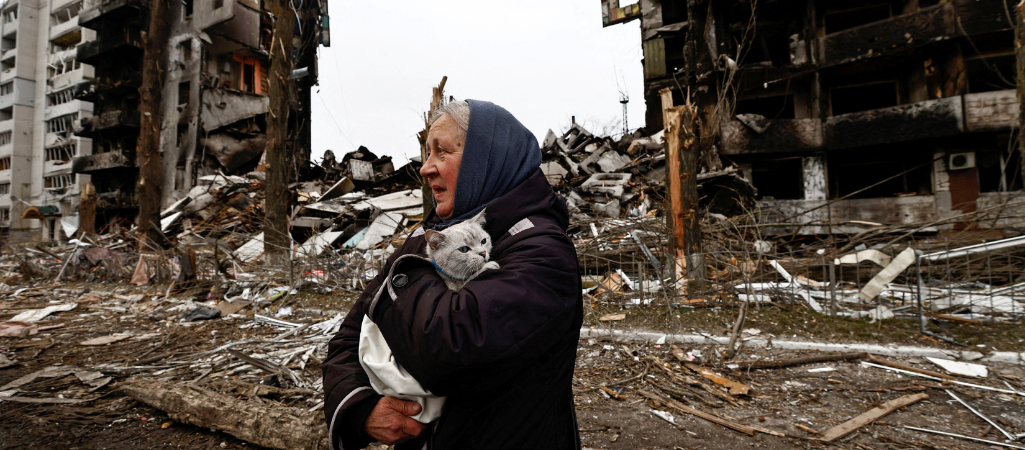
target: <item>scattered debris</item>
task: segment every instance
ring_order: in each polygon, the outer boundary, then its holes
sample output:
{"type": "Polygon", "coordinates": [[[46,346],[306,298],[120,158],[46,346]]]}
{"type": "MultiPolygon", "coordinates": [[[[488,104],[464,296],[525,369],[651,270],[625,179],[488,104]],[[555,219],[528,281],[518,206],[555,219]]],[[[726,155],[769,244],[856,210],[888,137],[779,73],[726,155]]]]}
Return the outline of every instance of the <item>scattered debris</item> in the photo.
{"type": "Polygon", "coordinates": [[[910,405],[930,397],[924,393],[917,394],[912,394],[888,401],[844,423],[830,429],[822,433],[822,441],[830,443],[849,434],[857,429],[874,421],[892,412],[897,409],[910,405]]]}
{"type": "Polygon", "coordinates": [[[988,370],[985,366],[971,363],[967,363],[932,357],[927,357],[928,360],[947,371],[954,374],[968,377],[985,378],[988,376],[988,370]]]}

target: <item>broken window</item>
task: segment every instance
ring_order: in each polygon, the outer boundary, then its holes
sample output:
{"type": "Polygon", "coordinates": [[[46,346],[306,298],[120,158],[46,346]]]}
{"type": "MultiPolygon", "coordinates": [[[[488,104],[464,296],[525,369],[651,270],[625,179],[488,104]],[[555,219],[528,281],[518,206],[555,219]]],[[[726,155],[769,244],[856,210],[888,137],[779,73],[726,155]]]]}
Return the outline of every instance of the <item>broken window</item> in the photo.
{"type": "Polygon", "coordinates": [[[73,142],[66,143],[46,148],[45,155],[45,161],[56,161],[69,162],[76,154],[77,144],[73,142]]]}
{"type": "Polygon", "coordinates": [[[219,9],[224,6],[224,0],[214,0],[213,3],[213,9],[215,10],[219,9]]]}
{"type": "Polygon", "coordinates": [[[932,175],[933,157],[932,150],[910,150],[907,145],[883,145],[874,147],[834,151],[829,154],[828,165],[828,175],[831,198],[847,197],[852,198],[877,198],[922,195],[930,195],[932,191],[932,175]]]}
{"type": "Polygon", "coordinates": [[[1022,169],[1020,152],[1012,148],[1009,152],[999,151],[979,151],[975,152],[976,165],[978,169],[979,192],[1002,192],[1017,191],[1022,189],[1022,169]]]}
{"type": "Polygon", "coordinates": [[[795,108],[793,95],[789,94],[788,95],[754,98],[739,100],[735,109],[735,114],[758,114],[770,119],[791,119],[795,118],[795,108]]]}
{"type": "Polygon", "coordinates": [[[3,23],[6,24],[14,22],[17,18],[17,10],[15,9],[3,12],[3,23]]]}
{"type": "Polygon", "coordinates": [[[9,145],[12,141],[13,131],[6,131],[2,133],[0,133],[0,146],[9,145]]]}
{"type": "Polygon", "coordinates": [[[17,41],[16,34],[3,38],[0,42],[0,50],[7,51],[16,49],[17,45],[17,41]]]}
{"type": "Polygon", "coordinates": [[[178,90],[178,100],[177,100],[179,109],[183,111],[188,105],[190,101],[191,86],[191,82],[183,82],[179,83],[178,90]]]}
{"type": "Polygon", "coordinates": [[[876,4],[867,6],[839,11],[829,12],[824,15],[824,23],[827,34],[830,34],[878,21],[889,19],[892,15],[890,4],[876,4]]]}
{"type": "Polygon", "coordinates": [[[189,128],[189,124],[180,124],[177,126],[176,141],[176,146],[180,148],[185,141],[186,143],[189,128]]]}
{"type": "Polygon", "coordinates": [[[74,121],[77,117],[77,113],[71,113],[73,114],[68,114],[46,121],[46,133],[64,133],[71,129],[74,121]]]}
{"type": "Polygon", "coordinates": [[[965,58],[965,69],[967,73],[968,89],[969,93],[975,93],[1014,89],[1015,68],[1016,60],[1014,53],[1000,56],[980,57],[965,58]]]}
{"type": "MultiPolygon", "coordinates": [[[[10,208],[8,207],[3,207],[1,208],[0,209],[0,221],[5,222],[10,222],[10,208]]],[[[9,189],[9,182],[7,185],[9,189]]]]}
{"type": "Polygon", "coordinates": [[[895,106],[899,104],[897,84],[894,80],[879,83],[833,88],[830,92],[832,116],[876,109],[895,106]]]}
{"type": "Polygon", "coordinates": [[[65,59],[61,59],[48,64],[48,77],[52,78],[56,76],[71,72],[80,68],[82,64],[73,58],[69,58],[65,59]]]}
{"type": "Polygon", "coordinates": [[[79,15],[79,13],[82,8],[82,2],[76,2],[51,14],[50,17],[50,22],[51,26],[59,25],[70,21],[79,15]]]}
{"type": "Polygon", "coordinates": [[[71,187],[75,184],[75,174],[62,174],[44,177],[44,188],[49,189],[63,189],[71,187]]]}
{"type": "Polygon", "coordinates": [[[9,183],[0,183],[0,195],[9,195],[10,191],[11,183],[7,182],[9,183]]]}
{"type": "Polygon", "coordinates": [[[0,171],[6,170],[10,170],[11,168],[11,157],[3,157],[5,158],[0,158],[0,171]]]}
{"type": "MultiPolygon", "coordinates": [[[[72,89],[66,89],[49,94],[47,97],[48,106],[55,106],[71,102],[74,98],[73,94],[72,89]]],[[[0,89],[2,89],[1,85],[0,89]]]]}
{"type": "Polygon", "coordinates": [[[182,0],[183,10],[182,17],[183,21],[190,20],[193,14],[193,10],[194,0],[182,0]]]}
{"type": "Polygon", "coordinates": [[[16,67],[16,57],[12,57],[4,60],[0,63],[0,70],[4,71],[4,72],[12,70],[16,67]]]}
{"type": "Polygon", "coordinates": [[[260,61],[254,58],[246,57],[239,55],[233,55],[233,60],[241,64],[241,73],[239,73],[238,85],[240,90],[261,95],[262,90],[260,81],[262,76],[260,61]]]}
{"type": "Polygon", "coordinates": [[[803,162],[801,157],[791,157],[779,159],[760,160],[752,163],[752,183],[757,190],[759,199],[804,199],[803,184],[803,162]]]}
{"type": "Polygon", "coordinates": [[[0,84],[0,96],[8,95],[13,93],[13,87],[14,83],[13,80],[2,84],[0,84]]]}
{"type": "Polygon", "coordinates": [[[185,62],[191,61],[193,56],[192,49],[192,39],[185,39],[179,43],[179,49],[180,61],[185,62]]]}

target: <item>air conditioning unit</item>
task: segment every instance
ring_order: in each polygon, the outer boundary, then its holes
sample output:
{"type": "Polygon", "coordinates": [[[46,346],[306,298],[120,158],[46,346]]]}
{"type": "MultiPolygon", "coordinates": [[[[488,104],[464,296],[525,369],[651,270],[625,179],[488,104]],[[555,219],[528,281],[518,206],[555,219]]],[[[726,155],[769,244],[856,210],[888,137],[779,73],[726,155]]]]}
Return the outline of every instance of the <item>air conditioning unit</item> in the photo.
{"type": "Polygon", "coordinates": [[[957,170],[970,169],[976,167],[975,158],[975,152],[968,152],[966,153],[955,153],[949,155],[948,170],[957,170]]]}

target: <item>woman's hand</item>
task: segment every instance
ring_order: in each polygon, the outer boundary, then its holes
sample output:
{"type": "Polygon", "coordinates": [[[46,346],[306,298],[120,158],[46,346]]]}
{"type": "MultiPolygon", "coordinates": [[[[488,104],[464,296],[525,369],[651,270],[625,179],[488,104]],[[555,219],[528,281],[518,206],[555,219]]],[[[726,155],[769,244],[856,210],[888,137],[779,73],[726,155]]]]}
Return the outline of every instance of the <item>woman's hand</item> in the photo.
{"type": "Polygon", "coordinates": [[[364,425],[364,431],[370,436],[383,444],[390,445],[405,442],[418,436],[423,431],[423,424],[410,417],[420,413],[422,408],[418,403],[405,401],[390,397],[383,397],[377,403],[368,417],[364,425]]]}

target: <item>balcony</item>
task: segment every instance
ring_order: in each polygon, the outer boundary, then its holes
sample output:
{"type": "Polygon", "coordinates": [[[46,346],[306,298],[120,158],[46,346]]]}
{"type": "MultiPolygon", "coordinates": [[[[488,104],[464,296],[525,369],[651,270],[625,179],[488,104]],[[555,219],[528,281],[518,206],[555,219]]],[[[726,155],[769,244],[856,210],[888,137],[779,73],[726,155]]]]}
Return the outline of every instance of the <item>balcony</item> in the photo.
{"type": "Polygon", "coordinates": [[[101,93],[108,93],[112,92],[116,93],[127,94],[133,92],[137,92],[141,84],[142,77],[140,72],[134,71],[125,73],[123,77],[106,77],[80,82],[73,88],[75,91],[74,97],[79,100],[90,102],[96,102],[101,93]]]}
{"type": "Polygon", "coordinates": [[[964,131],[962,96],[956,96],[910,104],[834,116],[827,118],[825,124],[826,144],[831,149],[840,149],[887,143],[907,142],[920,139],[945,137],[960,134],[964,131]]]}
{"type": "Polygon", "coordinates": [[[143,45],[139,29],[122,28],[115,33],[106,33],[102,35],[98,35],[96,40],[79,44],[77,48],[77,62],[94,65],[98,59],[108,56],[111,52],[117,51],[117,55],[110,55],[122,61],[135,55],[140,57],[143,53],[143,45]]]}
{"type": "Polygon", "coordinates": [[[2,27],[2,36],[6,37],[17,33],[19,20],[16,20],[11,22],[3,24],[2,27]]]}
{"type": "Polygon", "coordinates": [[[16,104],[26,106],[34,106],[35,82],[24,79],[18,78],[6,83],[11,83],[11,92],[4,94],[0,94],[0,109],[6,109],[16,104]]]}
{"type": "Polygon", "coordinates": [[[824,142],[822,121],[818,119],[781,119],[769,120],[761,116],[749,115],[741,115],[737,117],[744,120],[733,120],[724,124],[722,128],[723,153],[735,155],[739,154],[793,152],[810,151],[823,148],[824,142]]]}
{"type": "Polygon", "coordinates": [[[78,100],[74,100],[60,105],[46,107],[44,118],[46,120],[57,117],[82,111],[90,112],[91,113],[93,109],[93,105],[90,103],[78,100]]]}
{"type": "Polygon", "coordinates": [[[140,125],[140,118],[138,113],[127,114],[122,111],[112,111],[86,118],[82,118],[80,122],[81,130],[76,130],[75,134],[79,136],[93,138],[101,133],[108,134],[121,134],[138,133],[138,129],[140,125]]]}
{"type": "Polygon", "coordinates": [[[136,167],[134,161],[120,152],[114,151],[91,155],[75,157],[72,161],[72,172],[82,174],[93,174],[104,171],[114,169],[123,169],[136,167]]]}
{"type": "MultiPolygon", "coordinates": [[[[51,11],[55,11],[59,10],[63,7],[69,5],[77,0],[52,0],[50,6],[51,11]]],[[[83,2],[83,7],[88,7],[88,2],[83,2]]]]}
{"type": "Polygon", "coordinates": [[[79,24],[84,27],[97,29],[102,21],[108,21],[113,24],[119,24],[123,26],[125,21],[133,21],[138,22],[140,18],[145,16],[147,9],[143,5],[141,0],[100,0],[96,6],[83,5],[85,9],[79,14],[79,24]]]}
{"type": "Polygon", "coordinates": [[[69,40],[72,43],[77,43],[81,36],[81,29],[78,22],[79,18],[76,16],[65,22],[50,27],[50,40],[60,45],[67,45],[69,40]]]}
{"type": "Polygon", "coordinates": [[[10,60],[16,58],[17,54],[17,47],[5,49],[0,50],[0,61],[5,61],[10,60]]]}
{"type": "Polygon", "coordinates": [[[14,127],[14,119],[6,119],[8,120],[4,120],[0,121],[0,133],[2,133],[8,131],[12,131],[14,127]]]}
{"type": "Polygon", "coordinates": [[[50,78],[47,83],[53,89],[58,89],[90,80],[94,77],[95,69],[89,65],[83,65],[79,68],[50,78]]]}

